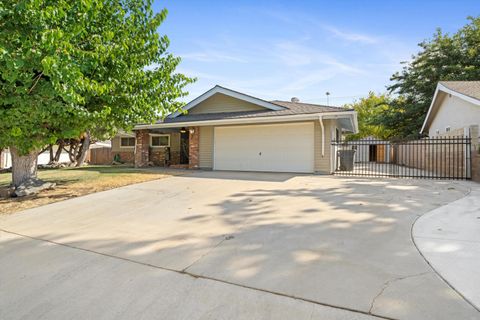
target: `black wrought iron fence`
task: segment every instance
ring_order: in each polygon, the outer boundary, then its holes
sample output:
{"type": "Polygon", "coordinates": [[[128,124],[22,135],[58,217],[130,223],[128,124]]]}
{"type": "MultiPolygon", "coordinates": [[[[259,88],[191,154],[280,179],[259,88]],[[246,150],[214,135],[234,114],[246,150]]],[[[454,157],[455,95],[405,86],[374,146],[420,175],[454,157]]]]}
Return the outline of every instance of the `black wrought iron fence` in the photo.
{"type": "Polygon", "coordinates": [[[435,137],[417,140],[401,141],[390,141],[371,138],[351,141],[346,140],[332,141],[332,150],[334,154],[334,162],[333,167],[335,175],[352,176],[393,177],[425,178],[432,179],[457,179],[464,180],[471,179],[471,137],[435,137]]]}

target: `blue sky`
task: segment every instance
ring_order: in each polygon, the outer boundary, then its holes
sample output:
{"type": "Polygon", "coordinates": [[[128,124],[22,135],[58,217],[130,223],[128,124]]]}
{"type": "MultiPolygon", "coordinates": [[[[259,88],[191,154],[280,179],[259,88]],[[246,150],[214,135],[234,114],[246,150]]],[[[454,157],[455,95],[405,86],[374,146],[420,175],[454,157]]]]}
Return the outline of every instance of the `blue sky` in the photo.
{"type": "Polygon", "coordinates": [[[326,104],[325,92],[331,92],[330,105],[341,105],[367,95],[369,91],[383,92],[388,84],[390,76],[401,68],[400,62],[407,60],[418,51],[417,43],[432,36],[438,26],[447,32],[454,32],[467,23],[467,17],[480,15],[480,1],[474,1],[268,1],[193,1],[170,0],[155,2],[155,9],[167,8],[169,12],[166,22],[159,28],[159,33],[168,35],[171,42],[169,51],[183,58],[178,71],[198,78],[196,83],[188,87],[190,100],[217,84],[268,100],[278,99],[287,100],[296,95],[303,102],[326,104]]]}

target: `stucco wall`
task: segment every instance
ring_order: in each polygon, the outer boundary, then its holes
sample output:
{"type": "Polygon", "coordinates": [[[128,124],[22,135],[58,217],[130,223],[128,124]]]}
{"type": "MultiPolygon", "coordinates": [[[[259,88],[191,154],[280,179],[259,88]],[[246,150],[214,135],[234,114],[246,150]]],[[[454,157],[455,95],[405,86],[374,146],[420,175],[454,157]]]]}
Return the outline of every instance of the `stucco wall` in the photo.
{"type": "Polygon", "coordinates": [[[471,126],[472,125],[480,125],[480,107],[457,97],[446,95],[443,99],[437,112],[429,128],[429,137],[437,136],[436,130],[438,129],[440,134],[444,134],[446,127],[450,126],[451,130],[459,129],[471,126]]]}
{"type": "Polygon", "coordinates": [[[216,94],[211,97],[207,99],[188,111],[189,114],[209,113],[226,112],[252,111],[259,110],[266,110],[265,108],[245,101],[233,98],[223,94],[216,94]]]}

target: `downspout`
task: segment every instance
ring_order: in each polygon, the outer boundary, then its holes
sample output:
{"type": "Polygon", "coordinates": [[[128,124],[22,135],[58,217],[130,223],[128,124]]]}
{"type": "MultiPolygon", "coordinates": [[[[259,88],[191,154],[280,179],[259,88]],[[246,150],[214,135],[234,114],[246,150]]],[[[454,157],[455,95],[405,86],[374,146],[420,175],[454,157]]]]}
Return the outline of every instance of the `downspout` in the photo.
{"type": "Polygon", "coordinates": [[[324,157],[325,141],[325,130],[322,115],[319,115],[319,121],[321,129],[321,151],[322,157],[324,157]]]}

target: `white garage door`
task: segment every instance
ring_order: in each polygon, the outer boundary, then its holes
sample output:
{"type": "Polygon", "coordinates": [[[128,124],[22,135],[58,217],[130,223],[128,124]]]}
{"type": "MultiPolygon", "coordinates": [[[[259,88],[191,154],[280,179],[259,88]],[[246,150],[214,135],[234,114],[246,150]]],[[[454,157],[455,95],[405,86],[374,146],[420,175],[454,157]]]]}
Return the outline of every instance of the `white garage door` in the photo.
{"type": "Polygon", "coordinates": [[[241,126],[216,127],[214,133],[214,170],[222,170],[257,171],[290,172],[313,172],[314,168],[314,127],[313,123],[293,123],[289,124],[261,125],[241,126]]]}

